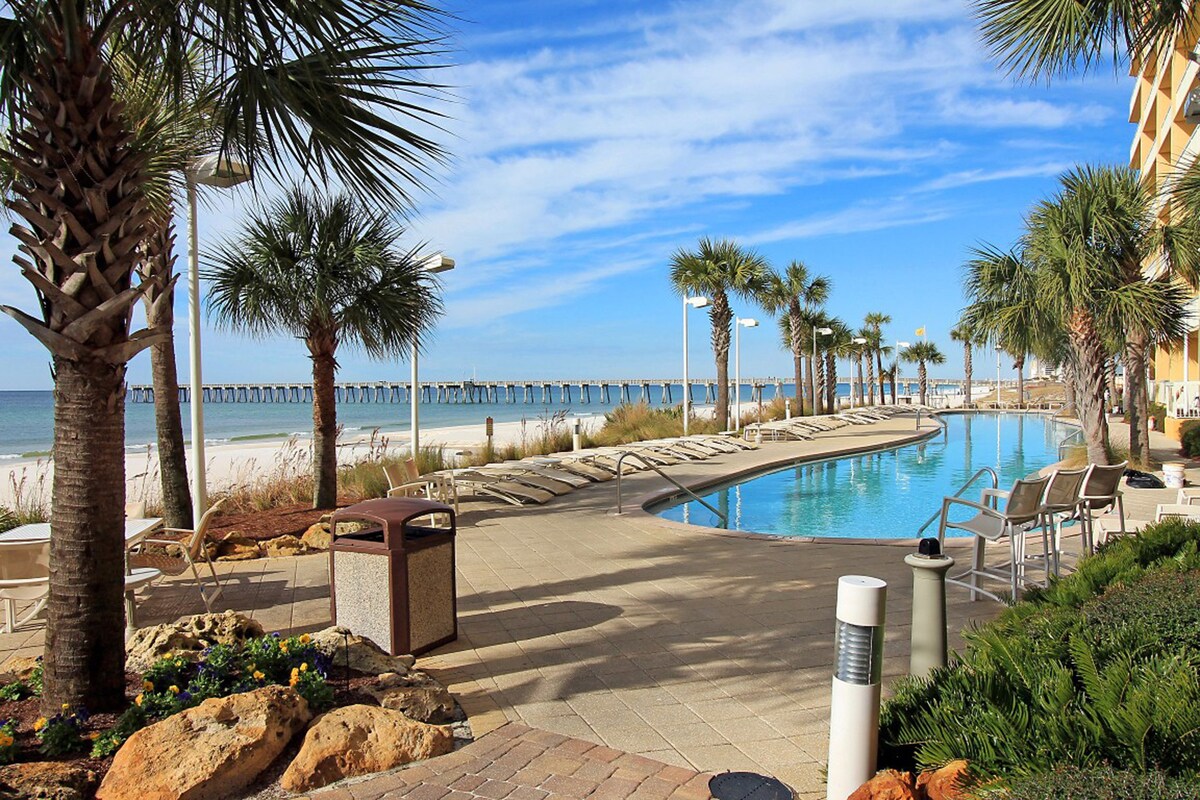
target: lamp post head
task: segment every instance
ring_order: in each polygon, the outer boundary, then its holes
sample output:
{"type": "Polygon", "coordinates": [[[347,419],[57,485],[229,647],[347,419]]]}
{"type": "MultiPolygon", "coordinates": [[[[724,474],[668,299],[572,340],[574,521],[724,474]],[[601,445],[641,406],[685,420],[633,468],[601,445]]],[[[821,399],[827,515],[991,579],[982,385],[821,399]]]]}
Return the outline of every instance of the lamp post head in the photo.
{"type": "Polygon", "coordinates": [[[911,346],[909,342],[905,341],[897,341],[896,344],[898,347],[902,347],[906,348],[911,346]]]}
{"type": "Polygon", "coordinates": [[[867,339],[860,337],[856,337],[851,340],[851,342],[856,345],[862,345],[867,344],[867,339]]]}
{"type": "Polygon", "coordinates": [[[815,328],[815,332],[816,334],[825,336],[830,335],[834,332],[830,327],[822,327],[820,328],[815,328]]]}
{"type": "Polygon", "coordinates": [[[247,181],[251,179],[251,171],[247,165],[227,156],[222,157],[218,152],[197,158],[188,174],[191,179],[195,184],[212,186],[220,188],[228,188],[247,181]]]}
{"type": "Polygon", "coordinates": [[[421,265],[426,272],[433,273],[447,272],[455,268],[456,262],[442,253],[435,253],[424,260],[421,265]]]}
{"type": "Polygon", "coordinates": [[[739,325],[750,328],[759,326],[759,323],[757,320],[750,318],[740,318],[736,321],[739,325]]]}
{"type": "Polygon", "coordinates": [[[695,297],[685,297],[685,303],[696,309],[707,307],[710,301],[707,297],[701,296],[697,296],[695,297]]]}

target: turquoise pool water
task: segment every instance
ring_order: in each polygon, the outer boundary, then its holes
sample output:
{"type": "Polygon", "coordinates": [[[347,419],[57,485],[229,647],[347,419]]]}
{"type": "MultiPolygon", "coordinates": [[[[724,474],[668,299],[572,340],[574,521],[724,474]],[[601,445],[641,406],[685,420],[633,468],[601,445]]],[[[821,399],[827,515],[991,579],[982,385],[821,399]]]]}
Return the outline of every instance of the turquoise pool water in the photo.
{"type": "MultiPolygon", "coordinates": [[[[861,455],[784,467],[708,491],[703,498],[728,515],[728,526],[699,502],[673,503],[653,511],[661,517],[691,524],[791,537],[808,536],[840,538],[913,538],[926,519],[940,508],[942,496],[953,494],[975,471],[986,466],[997,470],[1003,490],[1009,488],[1013,481],[1057,461],[1057,443],[1073,429],[1041,415],[974,413],[945,415],[947,432],[924,442],[861,455]]],[[[978,501],[978,490],[971,489],[966,496],[978,501]]],[[[937,534],[935,522],[926,535],[937,534]]],[[[991,485],[985,477],[978,487],[991,485]]]]}

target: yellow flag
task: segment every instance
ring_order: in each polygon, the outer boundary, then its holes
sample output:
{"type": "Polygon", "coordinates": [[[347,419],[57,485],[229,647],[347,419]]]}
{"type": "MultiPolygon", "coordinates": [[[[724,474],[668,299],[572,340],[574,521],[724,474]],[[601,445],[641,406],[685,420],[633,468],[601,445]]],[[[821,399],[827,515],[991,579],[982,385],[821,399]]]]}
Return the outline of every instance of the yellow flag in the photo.
{"type": "Polygon", "coordinates": [[[923,338],[926,334],[926,328],[923,326],[915,330],[915,335],[923,338]]]}

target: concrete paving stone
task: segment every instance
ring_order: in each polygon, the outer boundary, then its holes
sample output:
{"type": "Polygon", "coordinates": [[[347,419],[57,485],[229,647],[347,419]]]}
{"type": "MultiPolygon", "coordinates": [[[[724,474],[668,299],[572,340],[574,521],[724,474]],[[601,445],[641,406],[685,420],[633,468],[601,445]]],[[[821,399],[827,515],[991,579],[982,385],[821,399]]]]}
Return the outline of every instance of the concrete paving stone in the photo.
{"type": "Polygon", "coordinates": [[[450,788],[426,782],[409,788],[406,792],[406,797],[410,800],[440,800],[451,792],[450,788]]]}
{"type": "Polygon", "coordinates": [[[475,774],[467,774],[459,777],[449,785],[451,789],[467,793],[471,793],[486,781],[486,778],[480,776],[475,774]]]}
{"type": "Polygon", "coordinates": [[[492,780],[489,779],[475,789],[473,794],[491,800],[502,800],[512,793],[517,787],[517,785],[509,782],[492,780]]]}
{"type": "Polygon", "coordinates": [[[577,775],[573,776],[552,775],[548,778],[538,787],[553,795],[560,795],[572,798],[585,798],[598,787],[598,782],[579,778],[577,775]]]}
{"type": "Polygon", "coordinates": [[[508,796],[507,800],[543,800],[550,795],[548,791],[530,786],[519,786],[514,792],[508,796]]]}
{"type": "MultiPolygon", "coordinates": [[[[499,781],[505,781],[512,777],[519,769],[504,764],[503,757],[479,771],[478,774],[484,778],[499,781]]],[[[525,767],[529,762],[527,761],[519,766],[525,767]]]]}
{"type": "Polygon", "coordinates": [[[613,777],[598,785],[590,795],[588,795],[589,800],[624,800],[634,792],[640,783],[640,779],[613,777]]]}

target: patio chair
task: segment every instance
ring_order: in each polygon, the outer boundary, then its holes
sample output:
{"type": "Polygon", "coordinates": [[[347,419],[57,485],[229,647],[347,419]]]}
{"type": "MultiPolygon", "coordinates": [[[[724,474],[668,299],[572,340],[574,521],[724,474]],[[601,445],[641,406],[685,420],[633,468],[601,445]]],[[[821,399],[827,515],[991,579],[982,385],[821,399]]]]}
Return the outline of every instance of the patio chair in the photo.
{"type": "Polygon", "coordinates": [[[552,492],[512,480],[507,480],[496,474],[490,474],[473,469],[452,470],[455,486],[470,493],[492,497],[514,505],[537,504],[544,504],[555,496],[552,492]]]}
{"type": "Polygon", "coordinates": [[[1019,600],[1021,585],[1025,583],[1025,548],[1024,537],[1027,526],[1041,526],[1043,547],[1042,562],[1048,578],[1051,563],[1044,514],[1043,496],[1049,476],[1030,480],[1017,480],[1009,492],[985,489],[979,503],[959,497],[945,497],[941,508],[938,538],[944,544],[946,531],[952,529],[967,531],[975,537],[972,564],[968,570],[947,578],[947,582],[970,588],[972,601],[978,599],[977,595],[983,594],[1003,603],[1001,596],[980,587],[980,578],[1008,580],[1013,601],[1019,600]],[[1009,541],[1010,560],[997,567],[988,567],[985,562],[985,543],[998,542],[1005,538],[1009,541]],[[949,515],[954,506],[963,506],[976,510],[976,515],[964,521],[950,521],[949,515]],[[1007,499],[1003,511],[994,505],[1001,497],[1007,499]]]}
{"type": "Polygon", "coordinates": [[[38,615],[46,604],[49,588],[49,540],[39,541],[22,541],[0,542],[0,599],[3,603],[4,615],[3,634],[11,633],[38,615]],[[34,604],[21,618],[17,617],[17,602],[34,604]]]}
{"type": "Polygon", "coordinates": [[[1051,530],[1054,575],[1060,574],[1061,531],[1063,523],[1070,519],[1081,516],[1081,491],[1091,471],[1091,466],[1073,470],[1056,470],[1051,475],[1045,491],[1044,502],[1044,513],[1051,530]]]}
{"type": "Polygon", "coordinates": [[[457,492],[452,474],[436,473],[421,475],[414,459],[408,458],[400,464],[384,464],[383,470],[389,485],[386,497],[422,497],[453,505],[457,514],[458,510],[457,492]]]}
{"type": "MultiPolygon", "coordinates": [[[[1114,509],[1118,512],[1119,527],[1113,532],[1123,535],[1127,533],[1122,495],[1119,489],[1128,461],[1113,465],[1092,465],[1080,495],[1080,506],[1084,523],[1083,532],[1087,552],[1093,552],[1096,544],[1093,533],[1095,529],[1095,511],[1114,509]]],[[[1110,532],[1106,526],[1101,529],[1106,541],[1110,532]]]]}
{"type": "Polygon", "coordinates": [[[132,574],[136,574],[139,568],[155,569],[165,575],[178,576],[190,570],[207,611],[212,611],[212,603],[221,595],[222,587],[205,545],[208,528],[214,516],[227,499],[223,498],[213,504],[203,515],[194,529],[163,528],[160,533],[181,535],[180,539],[149,538],[143,540],[130,551],[128,561],[132,574]],[[202,560],[207,566],[215,589],[207,589],[197,566],[197,562],[202,560]]]}

